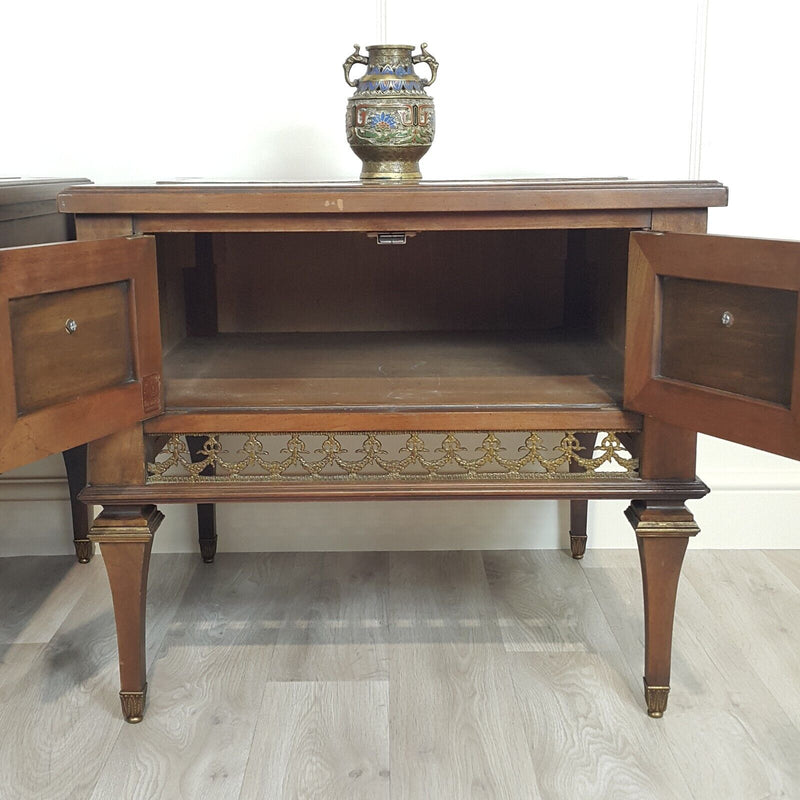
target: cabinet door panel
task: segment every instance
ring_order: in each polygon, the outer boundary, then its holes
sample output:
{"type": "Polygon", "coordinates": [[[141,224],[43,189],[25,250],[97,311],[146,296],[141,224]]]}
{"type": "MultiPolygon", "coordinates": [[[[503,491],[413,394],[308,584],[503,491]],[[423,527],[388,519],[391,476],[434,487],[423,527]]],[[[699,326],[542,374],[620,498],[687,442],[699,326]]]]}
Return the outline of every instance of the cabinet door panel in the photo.
{"type": "Polygon", "coordinates": [[[631,235],[626,353],[625,406],[676,425],[800,459],[800,340],[798,336],[798,298],[800,294],[800,247],[798,243],[691,234],[637,232],[631,235]]]}
{"type": "Polygon", "coordinates": [[[0,472],[109,434],[161,412],[161,354],[154,241],[150,236],[0,250],[0,401],[0,472]]]}
{"type": "Polygon", "coordinates": [[[9,303],[11,342],[14,355],[14,371],[17,412],[24,415],[42,407],[76,398],[82,394],[134,381],[133,356],[129,307],[129,281],[119,281],[114,283],[12,299],[9,303]],[[91,364],[91,370],[81,369],[85,364],[91,364]]]}
{"type": "Polygon", "coordinates": [[[792,291],[664,276],[662,280],[662,324],[660,374],[665,377],[768,401],[788,407],[791,401],[793,356],[796,325],[797,295],[792,291]]]}

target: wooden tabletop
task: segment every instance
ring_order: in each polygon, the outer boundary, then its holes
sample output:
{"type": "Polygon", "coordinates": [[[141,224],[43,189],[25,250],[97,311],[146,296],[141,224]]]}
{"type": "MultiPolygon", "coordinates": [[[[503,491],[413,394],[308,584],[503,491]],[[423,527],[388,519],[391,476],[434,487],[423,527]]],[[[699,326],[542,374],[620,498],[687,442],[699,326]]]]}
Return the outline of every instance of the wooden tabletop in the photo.
{"type": "Polygon", "coordinates": [[[115,186],[85,185],[68,187],[59,196],[59,210],[70,213],[89,214],[315,214],[418,212],[553,211],[570,210],[681,208],[701,208],[727,205],[728,189],[717,181],[686,181],[640,182],[621,179],[537,180],[526,179],[452,182],[426,181],[403,183],[358,182],[305,183],[225,183],[165,182],[143,185],[115,186]]]}

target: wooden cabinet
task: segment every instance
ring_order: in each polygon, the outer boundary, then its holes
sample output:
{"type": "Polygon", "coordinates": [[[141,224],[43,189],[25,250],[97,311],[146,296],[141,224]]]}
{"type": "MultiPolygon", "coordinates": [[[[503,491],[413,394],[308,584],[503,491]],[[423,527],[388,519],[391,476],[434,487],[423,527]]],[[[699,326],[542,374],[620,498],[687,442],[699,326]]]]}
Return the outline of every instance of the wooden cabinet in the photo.
{"type": "Polygon", "coordinates": [[[84,178],[68,179],[46,179],[0,178],[0,247],[7,248],[43,243],[68,241],[75,238],[74,225],[71,215],[59,213],[56,201],[57,196],[60,191],[71,186],[89,182],[84,178]]]}
{"type": "Polygon", "coordinates": [[[800,458],[800,343],[798,323],[798,293],[800,289],[800,244],[793,242],[701,235],[634,233],[631,237],[625,406],[674,424],[793,458],[800,458]]]}
{"type": "Polygon", "coordinates": [[[667,703],[674,599],[684,550],[698,528],[683,502],[708,491],[694,472],[696,430],[795,456],[798,245],[705,236],[706,208],[726,204],[727,190],[715,182],[510,181],[407,184],[162,184],[149,187],[74,187],[60,194],[60,209],[75,215],[80,244],[48,265],[47,251],[7,254],[6,315],[22,332],[5,351],[3,367],[15,381],[3,403],[7,459],[64,446],[62,429],[91,442],[87,501],[104,506],[90,533],[103,549],[115,603],[124,714],[132,722],[143,717],[145,690],[143,630],[148,558],[162,503],[194,502],[207,512],[222,501],[425,498],[569,498],[573,556],[584,555],[587,499],[626,498],[641,555],[645,603],[645,690],[649,714],[660,717],[667,703]],[[80,294],[91,317],[89,350],[67,356],[72,339],[61,319],[80,294]],[[41,323],[58,347],[29,339],[41,323]],[[42,364],[60,378],[57,386],[38,375],[42,364]],[[74,375],[73,362],[88,365],[83,377],[74,375]]]}
{"type": "Polygon", "coordinates": [[[77,242],[0,250],[0,327],[7,332],[0,344],[0,368],[9,378],[0,389],[0,470],[5,470],[128,427],[161,411],[161,350],[156,279],[155,244],[151,236],[93,242],[77,242]]]}
{"type": "MultiPolygon", "coordinates": [[[[63,242],[76,238],[72,216],[58,212],[56,200],[58,193],[69,186],[89,182],[84,179],[38,179],[0,178],[0,249],[53,242],[63,242]]],[[[77,558],[83,564],[91,559],[93,547],[88,538],[89,520],[87,507],[77,499],[78,492],[84,487],[86,480],[86,447],[84,438],[78,437],[76,446],[63,450],[63,456],[68,480],[71,508],[73,540],[77,558]]],[[[18,310],[25,306],[26,300],[21,298],[15,306],[18,310]]],[[[23,457],[21,451],[17,457],[22,459],[21,463],[31,460],[30,454],[23,457]]],[[[34,329],[32,338],[40,345],[42,340],[34,329]]],[[[10,460],[4,465],[0,465],[0,472],[9,468],[10,460]]],[[[0,394],[9,391],[4,380],[0,394]]],[[[43,377],[47,372],[46,367],[38,373],[43,377]]],[[[21,383],[31,385],[23,375],[21,383]]],[[[28,302],[28,311],[33,310],[28,302]]]]}

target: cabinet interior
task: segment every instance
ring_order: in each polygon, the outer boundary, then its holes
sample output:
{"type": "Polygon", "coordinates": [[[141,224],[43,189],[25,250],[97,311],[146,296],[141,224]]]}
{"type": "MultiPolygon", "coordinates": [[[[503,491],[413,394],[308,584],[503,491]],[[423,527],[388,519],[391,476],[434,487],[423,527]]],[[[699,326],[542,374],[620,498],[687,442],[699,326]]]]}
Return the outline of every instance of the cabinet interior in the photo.
{"type": "Polygon", "coordinates": [[[629,230],[419,231],[402,245],[381,245],[364,232],[161,234],[157,237],[166,409],[354,409],[468,408],[476,410],[542,408],[550,405],[600,408],[621,405],[628,238],[629,230]]]}

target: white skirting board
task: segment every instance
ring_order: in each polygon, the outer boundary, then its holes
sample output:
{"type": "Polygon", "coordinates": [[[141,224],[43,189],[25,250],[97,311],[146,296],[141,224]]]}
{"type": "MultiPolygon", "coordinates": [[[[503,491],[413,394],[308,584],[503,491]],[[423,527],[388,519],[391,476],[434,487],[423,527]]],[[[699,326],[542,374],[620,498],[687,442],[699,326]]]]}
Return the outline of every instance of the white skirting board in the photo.
{"type": "Polygon", "coordinates": [[[73,553],[71,518],[68,500],[39,499],[41,500],[9,501],[0,502],[0,556],[47,555],[63,555],[73,553]]]}

